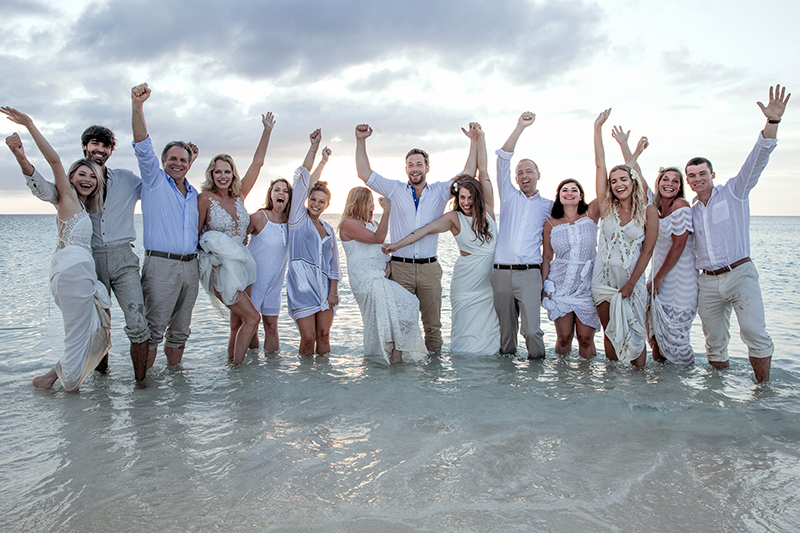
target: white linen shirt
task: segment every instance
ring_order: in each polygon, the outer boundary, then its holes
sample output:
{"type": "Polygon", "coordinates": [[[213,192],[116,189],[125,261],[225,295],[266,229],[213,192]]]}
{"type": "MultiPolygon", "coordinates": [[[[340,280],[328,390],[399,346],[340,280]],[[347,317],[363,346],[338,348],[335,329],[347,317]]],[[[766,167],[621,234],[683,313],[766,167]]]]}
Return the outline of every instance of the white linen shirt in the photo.
{"type": "Polygon", "coordinates": [[[160,166],[160,162],[153,149],[150,136],[138,143],[132,142],[142,179],[143,244],[145,249],[177,254],[190,254],[197,253],[199,216],[198,203],[198,192],[184,179],[187,191],[185,198],[174,181],[160,166]]]}
{"type": "MultiPolygon", "coordinates": [[[[365,185],[391,200],[390,222],[391,242],[397,242],[412,232],[441,217],[449,199],[452,180],[433,183],[427,183],[419,199],[418,207],[415,207],[412,187],[409,183],[385,178],[373,171],[365,185]]],[[[438,234],[429,234],[413,244],[397,250],[393,255],[398,257],[409,258],[427,258],[436,256],[438,245],[438,234]]]]}
{"type": "Polygon", "coordinates": [[[749,202],[749,195],[767,164],[771,153],[777,145],[777,139],[766,139],[760,134],[756,144],[737,175],[724,184],[715,187],[707,204],[703,204],[698,197],[694,197],[692,210],[695,239],[696,268],[703,270],[718,270],[750,255],[749,222],[750,215],[749,202]]]}
{"type": "Polygon", "coordinates": [[[529,197],[511,184],[510,163],[513,153],[497,149],[497,177],[498,191],[501,204],[497,246],[495,254],[495,264],[542,264],[541,246],[544,223],[550,217],[553,201],[543,198],[539,192],[529,197]]]}
{"type": "MultiPolygon", "coordinates": [[[[103,203],[102,212],[89,212],[93,228],[91,247],[95,249],[133,242],[136,238],[134,223],[134,215],[135,205],[139,201],[142,183],[141,179],[132,172],[125,169],[107,169],[106,190],[106,197],[103,203]]],[[[46,181],[35,168],[32,176],[24,175],[28,186],[37,198],[54,204],[58,203],[58,193],[54,183],[46,181]]]]}

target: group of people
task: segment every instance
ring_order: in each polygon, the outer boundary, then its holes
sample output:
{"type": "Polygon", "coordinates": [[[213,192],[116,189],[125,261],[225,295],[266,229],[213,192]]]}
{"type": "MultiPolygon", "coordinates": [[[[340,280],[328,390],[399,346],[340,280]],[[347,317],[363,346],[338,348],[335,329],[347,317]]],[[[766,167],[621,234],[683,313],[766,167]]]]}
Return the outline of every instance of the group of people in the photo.
{"type": "MultiPolygon", "coordinates": [[[[683,173],[679,167],[661,168],[651,191],[636,161],[649,144],[644,136],[631,152],[627,133],[619,126],[611,130],[626,162],[607,171],[602,132],[611,110],[602,111],[594,123],[596,199],[587,203],[582,185],[571,177],[558,184],[555,202],[543,197],[538,190],[539,168],[532,159],[520,159],[515,168],[516,188],[511,182],[511,162],[518,139],[536,116],[525,111],[497,155],[498,225],[484,133],[478,122],[463,130],[471,145],[463,171],[450,180],[428,184],[429,154],[415,147],[406,156],[406,180],[387,179],[372,170],[365,145],[373,130],[366,123],[356,126],[356,171],[366,186],[350,190],[338,230],[347,259],[349,283],[364,318],[364,355],[382,357],[386,362],[415,361],[441,353],[441,267],[437,259],[438,233],[452,232],[459,249],[450,289],[452,308],[451,351],[455,354],[516,354],[520,326],[529,359],[545,357],[539,309],[543,306],[556,327],[556,354],[569,354],[576,336],[580,357],[595,357],[594,333],[602,326],[606,357],[644,366],[648,340],[654,360],[686,365],[695,362],[689,334],[696,312],[701,316],[709,363],[716,368],[728,367],[730,311],[735,310],[757,382],[768,381],[773,344],[767,334],[757,272],[749,256],[749,196],[776,145],[777,128],[790,96],[780,85],[770,88],[768,105],[757,102],[768,122],[738,175],[715,188],[712,164],[705,158],[692,158],[685,166],[686,180],[697,196],[691,207],[685,198],[683,173]],[[379,193],[383,216],[375,223],[373,191],[379,193]],[[649,280],[643,276],[652,257],[649,280]]],[[[275,122],[271,113],[262,116],[263,130],[251,164],[242,178],[229,154],[219,154],[210,161],[199,193],[185,178],[199,152],[191,142],[171,141],[157,158],[145,123],[144,106],[152,91],[144,83],[131,90],[133,145],[141,176],[105,166],[115,147],[114,133],[101,126],[88,127],[81,139],[84,156],[65,172],[58,156],[28,116],[8,106],[0,109],[11,120],[27,129],[53,171],[55,182],[46,181],[28,160],[17,133],[5,139],[36,197],[56,205],[59,243],[51,268],[51,291],[64,316],[65,355],[49,372],[34,379],[34,386],[49,388],[59,379],[66,390],[75,390],[93,370],[105,371],[110,345],[110,293],[112,289],[123,311],[136,381],[144,381],[162,340],[168,365],[180,363],[190,331],[192,309],[201,283],[216,307],[230,311],[229,358],[234,364],[242,363],[247,349],[259,347],[258,326],[263,321],[265,351],[279,350],[278,320],[285,277],[288,311],[299,329],[301,355],[328,354],[341,277],[336,230],[320,218],[332,199],[327,184],[319,179],[332,150],[323,147],[319,164],[313,168],[323,138],[320,129],[310,134],[310,147],[291,184],[283,178],[271,182],[264,207],[249,215],[242,203],[258,179],[275,122]],[[140,273],[138,256],[133,252],[135,203],[142,200],[145,259],[140,273]]]]}

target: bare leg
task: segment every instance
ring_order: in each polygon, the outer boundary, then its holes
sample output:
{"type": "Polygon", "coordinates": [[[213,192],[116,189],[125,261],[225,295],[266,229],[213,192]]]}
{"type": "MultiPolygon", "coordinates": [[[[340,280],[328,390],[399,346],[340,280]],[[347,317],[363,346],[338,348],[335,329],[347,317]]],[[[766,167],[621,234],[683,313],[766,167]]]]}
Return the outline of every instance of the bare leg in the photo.
{"type": "Polygon", "coordinates": [[[149,350],[148,354],[147,369],[150,369],[154,364],[157,356],[158,350],[157,346],[155,349],[153,349],[149,350]]]}
{"type": "Polygon", "coordinates": [[[729,367],[729,362],[727,361],[709,361],[709,364],[713,367],[720,370],[725,369],[729,367]]]}
{"type": "Polygon", "coordinates": [[[571,352],[572,346],[573,334],[575,326],[575,317],[574,313],[569,313],[566,315],[558,318],[554,321],[557,337],[555,348],[555,353],[558,355],[567,355],[571,352]]]}
{"type": "Polygon", "coordinates": [[[47,373],[41,376],[35,377],[33,380],[33,385],[38,388],[50,389],[53,385],[57,379],[57,374],[54,367],[47,373]]]}
{"type": "Polygon", "coordinates": [[[317,328],[316,323],[317,314],[306,317],[296,319],[297,328],[301,336],[299,351],[299,355],[313,356],[316,338],[316,332],[317,328]]]}
{"type": "Polygon", "coordinates": [[[233,360],[235,351],[235,343],[236,335],[240,328],[242,324],[242,320],[236,313],[232,311],[229,318],[230,329],[229,338],[227,346],[227,352],[229,360],[233,360]]]}
{"type": "Polygon", "coordinates": [[[655,337],[651,337],[649,341],[652,353],[653,360],[659,362],[663,363],[667,361],[667,360],[661,353],[655,337]]]}
{"type": "Polygon", "coordinates": [[[98,373],[104,374],[106,373],[108,369],[109,359],[109,354],[107,353],[100,361],[95,368],[95,371],[100,372],[98,373]]]}
{"type": "Polygon", "coordinates": [[[328,309],[317,313],[316,328],[316,351],[318,355],[325,355],[330,353],[330,331],[334,317],[334,313],[333,309],[328,309]]]}
{"type": "Polygon", "coordinates": [[[632,365],[638,368],[641,368],[645,366],[646,362],[646,348],[644,348],[640,356],[633,360],[631,362],[632,365]]]}
{"type": "MultiPolygon", "coordinates": [[[[228,306],[231,311],[231,327],[238,323],[238,327],[235,331],[231,331],[231,340],[233,343],[233,350],[232,355],[233,363],[237,365],[242,363],[249,345],[254,335],[257,331],[261,316],[258,312],[247,294],[242,292],[238,301],[235,304],[228,306]]],[[[229,341],[229,358],[231,354],[230,349],[231,344],[229,341]]]]}
{"type": "Polygon", "coordinates": [[[258,334],[258,330],[256,330],[249,344],[248,349],[255,350],[259,348],[260,344],[260,340],[258,334]]]}
{"type": "Polygon", "coordinates": [[[770,357],[762,358],[749,357],[750,362],[755,374],[756,381],[759,383],[769,382],[771,365],[771,355],[770,357]]]}
{"type": "Polygon", "coordinates": [[[138,381],[142,381],[145,379],[149,361],[149,341],[145,341],[140,343],[131,343],[130,348],[130,352],[135,374],[135,379],[138,381]]]}
{"type": "Polygon", "coordinates": [[[618,359],[614,347],[610,340],[605,334],[605,330],[608,325],[610,318],[610,302],[602,302],[597,307],[598,314],[602,325],[604,334],[603,333],[604,348],[606,356],[609,360],[617,361],[618,359]]]}
{"type": "Polygon", "coordinates": [[[402,352],[393,347],[391,353],[390,360],[389,358],[390,364],[402,363],[402,352]]]}
{"type": "Polygon", "coordinates": [[[165,345],[164,350],[168,365],[171,366],[179,365],[181,361],[184,352],[184,348],[174,348],[166,346],[165,345]]]}
{"type": "Polygon", "coordinates": [[[588,359],[596,356],[596,350],[594,341],[595,329],[582,323],[576,316],[575,321],[576,336],[577,336],[579,347],[579,355],[584,358],[588,359]]]}
{"type": "Polygon", "coordinates": [[[264,348],[267,353],[276,353],[280,350],[280,345],[278,329],[278,316],[262,316],[263,320],[265,335],[264,348]]]}

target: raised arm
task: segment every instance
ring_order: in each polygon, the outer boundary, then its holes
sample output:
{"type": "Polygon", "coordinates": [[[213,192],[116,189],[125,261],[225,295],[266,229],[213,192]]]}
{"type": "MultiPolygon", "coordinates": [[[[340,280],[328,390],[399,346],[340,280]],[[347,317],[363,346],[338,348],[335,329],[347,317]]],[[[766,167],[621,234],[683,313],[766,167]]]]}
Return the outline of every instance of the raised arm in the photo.
{"type": "Polygon", "coordinates": [[[21,139],[16,132],[6,138],[6,143],[19,164],[22,171],[25,176],[32,176],[35,170],[33,166],[26,157],[21,139]]]}
{"type": "Polygon", "coordinates": [[[383,244],[388,233],[389,222],[391,206],[391,201],[385,197],[380,197],[379,202],[383,210],[383,214],[380,222],[377,228],[374,232],[368,229],[362,221],[351,218],[346,218],[341,223],[339,229],[341,240],[346,242],[352,240],[368,244],[383,244]]]}
{"type": "Polygon", "coordinates": [[[331,149],[326,146],[322,151],[321,155],[321,159],[316,168],[310,175],[309,186],[308,190],[311,190],[316,184],[321,176],[323,170],[332,152],[331,149]]]}
{"type": "Polygon", "coordinates": [[[639,164],[638,163],[638,158],[649,145],[648,137],[641,137],[633,154],[630,155],[626,160],[625,164],[633,169],[638,175],[643,186],[643,190],[646,196],[648,189],[648,184],[644,177],[639,164]]]}
{"type": "Polygon", "coordinates": [[[777,131],[781,118],[785,111],[785,107],[792,93],[786,94],[786,88],[778,84],[774,88],[771,86],[769,92],[769,101],[765,107],[760,101],[757,104],[767,119],[767,122],[762,132],[764,139],[775,139],[777,136],[777,131]]]}
{"type": "Polygon", "coordinates": [[[265,160],[265,157],[271,134],[275,123],[274,116],[270,111],[266,115],[262,114],[263,131],[250,166],[242,179],[241,196],[245,199],[255,184],[265,160]]]}
{"type": "Polygon", "coordinates": [[[535,114],[528,111],[526,111],[519,116],[518,122],[511,134],[502,147],[502,150],[506,152],[514,152],[517,143],[523,131],[535,122],[535,114]]]}
{"type": "Polygon", "coordinates": [[[381,247],[384,254],[390,254],[400,249],[410,245],[418,241],[427,235],[435,233],[443,233],[447,231],[456,231],[461,229],[457,224],[458,219],[455,211],[450,211],[437,219],[414,231],[396,243],[386,244],[381,247]]]}
{"type": "Polygon", "coordinates": [[[358,177],[366,183],[369,179],[372,173],[372,171],[366,151],[366,140],[373,132],[372,128],[367,124],[358,124],[355,129],[356,141],[356,164],[358,177]]]}
{"type": "Polygon", "coordinates": [[[597,201],[600,207],[601,216],[605,216],[603,209],[603,205],[606,194],[606,184],[608,179],[602,135],[602,127],[610,115],[611,109],[609,108],[599,114],[594,124],[594,145],[596,172],[596,191],[597,201]]]}
{"type": "Polygon", "coordinates": [[[143,107],[144,102],[151,96],[151,90],[146,83],[144,83],[131,88],[132,112],[132,126],[134,142],[138,143],[144,141],[148,136],[143,107]]]}
{"type": "Polygon", "coordinates": [[[319,127],[309,135],[310,143],[309,149],[304,159],[302,166],[306,168],[310,173],[312,170],[313,164],[322,139],[321,130],[319,127]]]}
{"type": "Polygon", "coordinates": [[[494,207],[494,196],[493,189],[488,170],[488,156],[484,131],[478,123],[474,123],[477,134],[477,172],[476,179],[478,179],[481,185],[484,199],[484,207],[486,211],[493,219],[495,218],[494,207]]]}
{"type": "Polygon", "coordinates": [[[470,140],[470,147],[466,163],[463,170],[463,174],[475,177],[477,170],[477,135],[474,128],[474,122],[471,122],[466,131],[462,126],[461,130],[470,140]]]}

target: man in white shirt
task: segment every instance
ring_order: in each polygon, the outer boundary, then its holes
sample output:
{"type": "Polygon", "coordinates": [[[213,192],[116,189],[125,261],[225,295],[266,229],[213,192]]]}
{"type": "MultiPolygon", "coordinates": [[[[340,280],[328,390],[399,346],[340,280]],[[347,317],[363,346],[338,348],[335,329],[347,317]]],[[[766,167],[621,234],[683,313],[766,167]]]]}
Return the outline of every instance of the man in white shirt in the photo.
{"type": "Polygon", "coordinates": [[[706,352],[710,364],[716,368],[727,368],[731,309],[736,311],[741,337],[748,347],[750,362],[759,383],[768,381],[774,345],[766,330],[764,308],[756,269],[750,258],[749,225],[749,194],[758,181],[777,142],[776,137],[778,126],[790,96],[778,85],[770,88],[768,105],[758,104],[768,121],[756,144],[738,174],[723,185],[714,186],[713,181],[715,175],[710,161],[700,157],[693,158],[686,165],[687,182],[696,194],[692,207],[695,238],[696,268],[700,269],[698,309],[706,341],[706,352]]]}
{"type": "MultiPolygon", "coordinates": [[[[106,127],[95,125],[85,129],[81,139],[84,156],[93,160],[104,170],[106,182],[102,212],[89,212],[93,226],[92,247],[97,276],[110,293],[112,289],[123,312],[126,324],[125,332],[130,342],[130,353],[137,382],[145,379],[150,334],[144,312],[144,304],[139,272],[139,257],[131,250],[136,236],[134,224],[134,208],[140,197],[142,180],[129,170],[108,168],[106,164],[116,146],[113,132],[106,127]]],[[[46,181],[26,158],[18,135],[14,134],[5,140],[16,156],[31,192],[38,198],[54,204],[58,203],[58,193],[54,183],[46,181]]],[[[96,368],[101,372],[105,372],[108,366],[108,354],[96,368]]]]}
{"type": "MultiPolygon", "coordinates": [[[[395,242],[403,238],[413,231],[441,217],[450,195],[452,180],[433,183],[428,183],[426,179],[429,168],[428,154],[420,149],[412,149],[406,156],[406,167],[407,181],[389,180],[372,171],[366,151],[366,140],[374,131],[366,123],[356,126],[356,162],[358,175],[368,187],[391,200],[390,224],[391,240],[395,242]]],[[[441,352],[442,342],[441,331],[441,285],[442,269],[437,260],[438,234],[432,234],[424,237],[418,242],[399,250],[392,255],[391,278],[419,298],[427,350],[437,355],[441,352]]]]}
{"type": "Polygon", "coordinates": [[[520,117],[517,125],[501,149],[497,150],[497,180],[501,209],[494,268],[491,278],[494,295],[494,304],[500,322],[502,354],[516,354],[518,329],[520,321],[529,359],[539,359],[545,356],[543,333],[540,327],[540,313],[542,284],[541,271],[542,255],[541,251],[543,227],[551,212],[553,201],[543,198],[536,189],[540,175],[537,165],[530,159],[521,159],[516,167],[516,180],[519,190],[512,185],[510,175],[510,162],[517,142],[524,130],[534,122],[535,114],[526,111],[520,117]]]}

